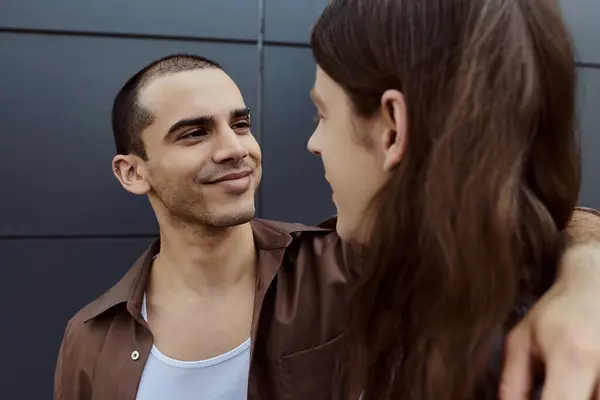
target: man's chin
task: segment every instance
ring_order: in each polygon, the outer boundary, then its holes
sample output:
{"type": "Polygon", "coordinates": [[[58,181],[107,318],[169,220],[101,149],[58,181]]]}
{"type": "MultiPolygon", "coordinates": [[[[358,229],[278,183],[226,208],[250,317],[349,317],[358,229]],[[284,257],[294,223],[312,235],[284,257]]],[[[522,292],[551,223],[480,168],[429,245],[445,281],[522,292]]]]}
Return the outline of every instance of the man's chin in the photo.
{"type": "Polygon", "coordinates": [[[232,213],[226,213],[219,215],[213,215],[211,223],[214,227],[219,228],[225,228],[232,227],[244,224],[250,222],[255,216],[255,211],[254,207],[244,211],[239,211],[232,213]]]}
{"type": "Polygon", "coordinates": [[[368,240],[368,231],[365,224],[354,224],[342,217],[338,214],[336,222],[336,231],[342,240],[355,245],[361,246],[366,244],[368,240]]]}

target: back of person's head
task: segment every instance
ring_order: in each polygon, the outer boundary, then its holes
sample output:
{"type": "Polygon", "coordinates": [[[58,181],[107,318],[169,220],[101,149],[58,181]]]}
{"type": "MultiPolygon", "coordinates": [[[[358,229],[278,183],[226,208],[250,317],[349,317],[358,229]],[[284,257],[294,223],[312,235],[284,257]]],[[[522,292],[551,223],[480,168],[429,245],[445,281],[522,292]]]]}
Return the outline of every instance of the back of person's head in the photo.
{"type": "Polygon", "coordinates": [[[387,183],[373,201],[375,222],[368,245],[368,263],[351,308],[349,369],[356,390],[364,392],[364,400],[392,398],[444,400],[471,399],[483,383],[492,350],[493,336],[502,331],[519,295],[544,289],[544,280],[553,275],[561,245],[560,232],[566,227],[578,196],[580,181],[579,143],[574,121],[575,71],[572,45],[555,0],[332,0],[312,30],[312,49],[319,67],[346,91],[359,121],[379,110],[382,94],[389,89],[399,90],[406,99],[407,142],[404,156],[387,183]]]}
{"type": "Polygon", "coordinates": [[[153,80],[168,74],[199,69],[215,68],[223,70],[222,66],[214,61],[204,57],[185,54],[173,54],[159,59],[146,66],[130,78],[119,91],[113,103],[112,114],[112,123],[113,133],[117,154],[134,154],[146,159],[146,153],[141,137],[141,132],[147,127],[152,124],[154,116],[151,111],[144,108],[139,102],[140,92],[153,80]]]}

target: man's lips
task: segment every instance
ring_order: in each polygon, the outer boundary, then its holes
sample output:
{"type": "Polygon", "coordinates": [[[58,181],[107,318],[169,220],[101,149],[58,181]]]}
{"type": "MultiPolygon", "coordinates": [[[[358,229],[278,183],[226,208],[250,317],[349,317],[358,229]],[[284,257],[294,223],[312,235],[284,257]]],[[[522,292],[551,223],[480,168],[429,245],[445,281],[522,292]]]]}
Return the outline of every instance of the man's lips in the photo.
{"type": "Polygon", "coordinates": [[[211,183],[216,183],[226,181],[235,180],[243,178],[248,176],[253,172],[250,170],[243,170],[245,171],[241,171],[233,173],[228,174],[218,178],[210,182],[211,183]]]}

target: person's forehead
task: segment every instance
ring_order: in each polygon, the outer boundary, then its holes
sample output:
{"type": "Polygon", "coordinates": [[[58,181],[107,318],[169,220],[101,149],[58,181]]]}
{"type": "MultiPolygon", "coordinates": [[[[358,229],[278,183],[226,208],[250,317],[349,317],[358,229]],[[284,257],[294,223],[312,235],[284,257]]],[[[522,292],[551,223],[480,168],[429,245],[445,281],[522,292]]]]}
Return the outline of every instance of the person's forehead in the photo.
{"type": "Polygon", "coordinates": [[[320,99],[325,101],[330,100],[335,100],[339,97],[344,95],[343,89],[323,70],[317,65],[314,88],[314,92],[320,99]]]}
{"type": "Polygon", "coordinates": [[[211,68],[172,73],[152,79],[140,92],[139,99],[141,105],[160,117],[166,113],[188,116],[228,114],[232,109],[241,108],[245,106],[240,90],[226,73],[219,69],[211,68]]]}

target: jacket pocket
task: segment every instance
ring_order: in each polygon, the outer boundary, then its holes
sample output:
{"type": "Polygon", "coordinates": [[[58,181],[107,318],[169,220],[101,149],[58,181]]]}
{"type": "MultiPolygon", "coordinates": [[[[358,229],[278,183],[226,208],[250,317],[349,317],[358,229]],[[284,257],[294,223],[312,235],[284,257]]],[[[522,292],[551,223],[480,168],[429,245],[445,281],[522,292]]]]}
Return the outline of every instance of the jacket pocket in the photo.
{"type": "Polygon", "coordinates": [[[283,399],[288,400],[332,400],[335,387],[340,382],[336,382],[337,365],[342,347],[342,334],[322,345],[295,353],[279,357],[279,373],[282,386],[283,399]]]}

